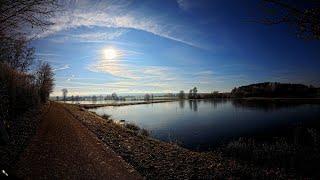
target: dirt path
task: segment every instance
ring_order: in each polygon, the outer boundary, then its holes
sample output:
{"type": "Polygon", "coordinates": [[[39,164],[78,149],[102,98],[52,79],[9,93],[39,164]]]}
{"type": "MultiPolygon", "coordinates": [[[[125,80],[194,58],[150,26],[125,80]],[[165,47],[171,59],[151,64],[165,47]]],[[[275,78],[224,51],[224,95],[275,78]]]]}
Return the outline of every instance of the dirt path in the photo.
{"type": "Polygon", "coordinates": [[[99,140],[85,127],[77,120],[73,118],[71,114],[65,110],[61,104],[55,103],[51,103],[50,108],[44,116],[36,135],[31,141],[25,152],[23,152],[16,168],[18,177],[23,178],[32,178],[76,179],[142,179],[140,175],[120,157],[115,154],[111,149],[107,147],[99,140]]]}

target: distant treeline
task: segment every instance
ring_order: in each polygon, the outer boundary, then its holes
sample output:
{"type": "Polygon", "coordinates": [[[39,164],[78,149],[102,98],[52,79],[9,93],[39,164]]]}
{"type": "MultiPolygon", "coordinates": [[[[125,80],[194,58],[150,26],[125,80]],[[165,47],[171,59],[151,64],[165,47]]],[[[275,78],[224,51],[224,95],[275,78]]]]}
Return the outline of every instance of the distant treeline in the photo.
{"type": "Polygon", "coordinates": [[[186,96],[182,90],[177,96],[181,99],[186,99],[184,98],[193,99],[198,99],[221,98],[238,98],[255,97],[278,98],[313,98],[320,97],[320,89],[313,86],[308,86],[301,84],[280,83],[278,82],[266,82],[262,83],[252,84],[248,85],[234,88],[230,93],[219,93],[218,91],[214,91],[211,93],[197,93],[197,89],[196,87],[190,90],[189,94],[186,96]]]}
{"type": "Polygon", "coordinates": [[[265,83],[250,84],[252,85],[243,86],[236,88],[234,88],[231,92],[230,96],[239,98],[244,97],[261,97],[282,98],[292,98],[296,97],[305,98],[310,98],[319,97],[320,93],[320,88],[317,88],[312,86],[308,86],[301,84],[277,83],[279,82],[263,82],[265,83]]]}
{"type": "Polygon", "coordinates": [[[214,91],[210,93],[199,93],[197,87],[191,88],[187,94],[182,90],[178,93],[168,93],[160,95],[148,94],[143,95],[145,96],[118,96],[115,92],[110,95],[102,96],[103,95],[98,96],[92,95],[94,96],[66,96],[67,91],[68,90],[64,89],[62,98],[58,96],[54,98],[52,97],[53,100],[74,101],[91,101],[114,100],[118,101],[133,100],[143,100],[147,101],[151,100],[170,99],[199,99],[222,98],[239,98],[254,97],[277,98],[313,98],[320,97],[320,89],[312,86],[308,86],[301,84],[295,84],[272,82],[263,82],[265,83],[260,83],[243,86],[234,88],[231,92],[227,92],[221,93],[217,91],[214,91]]]}

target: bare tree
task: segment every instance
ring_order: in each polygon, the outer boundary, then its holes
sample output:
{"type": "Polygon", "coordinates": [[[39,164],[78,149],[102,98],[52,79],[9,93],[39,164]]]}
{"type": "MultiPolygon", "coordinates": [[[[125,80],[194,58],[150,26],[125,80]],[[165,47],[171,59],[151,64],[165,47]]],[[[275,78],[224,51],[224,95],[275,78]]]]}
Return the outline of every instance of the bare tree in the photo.
{"type": "Polygon", "coordinates": [[[63,94],[63,98],[64,102],[66,101],[68,90],[65,88],[61,90],[63,94]]]}
{"type": "Polygon", "coordinates": [[[15,39],[0,36],[0,62],[7,63],[10,67],[19,71],[24,72],[28,71],[30,66],[31,66],[34,61],[35,58],[34,53],[35,52],[34,48],[30,47],[28,47],[29,43],[24,37],[22,37],[15,39]]]}
{"type": "Polygon", "coordinates": [[[279,0],[263,0],[266,4],[269,11],[269,17],[262,20],[263,23],[270,25],[286,23],[292,25],[294,25],[297,29],[297,36],[306,39],[313,39],[320,40],[320,2],[313,0],[307,0],[294,2],[279,0]]]}
{"type": "Polygon", "coordinates": [[[149,94],[145,94],[144,99],[146,101],[150,101],[150,95],[149,94]]]}
{"type": "Polygon", "coordinates": [[[0,90],[0,127],[1,135],[7,134],[5,129],[11,127],[4,127],[6,120],[13,120],[14,116],[22,114],[29,108],[38,104],[40,97],[43,102],[47,100],[50,92],[52,91],[53,81],[53,76],[50,65],[43,64],[38,70],[35,76],[28,73],[34,60],[34,48],[30,48],[27,33],[33,30],[43,30],[51,24],[50,20],[49,18],[53,16],[58,7],[57,0],[0,0],[0,90]]]}
{"type": "Polygon", "coordinates": [[[93,95],[91,99],[92,99],[93,102],[96,102],[97,100],[97,96],[95,95],[93,95]]]}
{"type": "Polygon", "coordinates": [[[48,100],[49,96],[50,93],[52,92],[54,83],[53,82],[53,77],[54,75],[51,66],[47,63],[42,63],[39,68],[37,72],[37,78],[39,89],[39,93],[41,102],[45,102],[48,100]]]}
{"type": "Polygon", "coordinates": [[[188,98],[191,99],[193,98],[193,89],[190,89],[189,91],[188,98]]]}
{"type": "Polygon", "coordinates": [[[53,16],[59,6],[57,0],[18,0],[14,1],[10,0],[0,0],[0,32],[8,34],[12,36],[14,35],[23,33],[28,28],[39,28],[43,30],[47,27],[53,23],[49,21],[49,18],[53,16]]]}
{"type": "Polygon", "coordinates": [[[193,98],[198,98],[198,96],[197,91],[198,93],[197,87],[194,87],[193,90],[193,98]]]}
{"type": "Polygon", "coordinates": [[[179,99],[184,99],[185,98],[185,94],[183,90],[181,90],[178,95],[179,99]]]}
{"type": "Polygon", "coordinates": [[[34,58],[34,48],[28,47],[29,43],[26,36],[27,32],[29,32],[33,29],[37,28],[38,29],[43,30],[52,24],[49,20],[54,14],[58,9],[58,0],[18,0],[14,1],[10,0],[0,0],[0,62],[5,62],[15,69],[19,71],[26,72],[30,66],[33,62],[34,58]]]}
{"type": "Polygon", "coordinates": [[[119,100],[118,95],[116,93],[112,93],[111,98],[112,96],[112,100],[119,100]]]}

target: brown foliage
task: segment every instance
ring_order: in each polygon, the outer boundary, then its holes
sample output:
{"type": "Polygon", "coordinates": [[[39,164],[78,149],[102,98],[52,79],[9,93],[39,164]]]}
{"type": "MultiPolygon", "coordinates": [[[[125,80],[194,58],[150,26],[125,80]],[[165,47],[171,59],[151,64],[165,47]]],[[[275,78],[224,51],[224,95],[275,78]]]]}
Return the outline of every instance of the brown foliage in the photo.
{"type": "Polygon", "coordinates": [[[37,72],[37,85],[39,89],[39,94],[41,102],[46,102],[48,98],[50,93],[52,92],[54,83],[52,82],[54,81],[53,77],[54,75],[51,66],[47,63],[42,63],[39,68],[37,72]]]}
{"type": "Polygon", "coordinates": [[[15,114],[16,115],[23,112],[30,107],[37,105],[39,101],[38,94],[38,89],[35,83],[34,76],[28,74],[23,72],[20,72],[11,68],[11,67],[5,64],[0,64],[0,81],[2,82],[4,90],[1,94],[6,95],[8,102],[5,106],[7,107],[1,107],[9,113],[9,117],[13,118],[15,114]]]}
{"type": "Polygon", "coordinates": [[[53,87],[53,72],[49,64],[45,63],[40,64],[40,65],[33,75],[30,71],[35,59],[34,52],[35,52],[34,48],[28,46],[30,37],[25,36],[34,28],[44,30],[50,23],[49,18],[53,16],[58,7],[57,0],[18,0],[14,1],[10,0],[0,0],[0,99],[0,137],[6,134],[6,121],[11,120],[20,115],[29,109],[36,106],[41,102],[46,102],[53,87]]]}

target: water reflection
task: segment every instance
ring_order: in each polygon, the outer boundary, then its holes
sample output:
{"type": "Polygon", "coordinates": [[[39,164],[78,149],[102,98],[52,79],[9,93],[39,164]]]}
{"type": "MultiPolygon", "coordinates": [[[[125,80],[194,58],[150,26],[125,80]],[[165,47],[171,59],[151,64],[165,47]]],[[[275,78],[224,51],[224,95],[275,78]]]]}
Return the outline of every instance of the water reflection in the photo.
{"type": "Polygon", "coordinates": [[[188,100],[190,110],[191,110],[195,112],[199,111],[198,110],[198,100],[188,100]]]}
{"type": "Polygon", "coordinates": [[[301,106],[308,104],[312,104],[312,102],[306,102],[295,100],[273,100],[265,99],[267,100],[248,99],[233,99],[235,100],[230,100],[235,108],[241,108],[255,110],[261,110],[267,112],[276,111],[282,109],[291,108],[301,106]]]}
{"type": "Polygon", "coordinates": [[[184,109],[185,104],[185,100],[181,100],[180,99],[179,104],[180,109],[184,109]]]}
{"type": "Polygon", "coordinates": [[[108,114],[117,119],[124,119],[129,122],[135,123],[141,127],[151,131],[151,136],[166,141],[172,141],[173,139],[188,148],[205,150],[229,139],[260,133],[268,134],[268,132],[273,132],[279,129],[281,131],[290,124],[311,121],[315,121],[319,120],[320,114],[320,105],[316,104],[291,102],[285,102],[237,100],[217,99],[213,100],[189,100],[152,104],[148,104],[117,107],[103,107],[91,110],[99,114],[108,114]]]}
{"type": "Polygon", "coordinates": [[[225,99],[220,98],[218,99],[206,99],[201,101],[204,103],[206,103],[211,105],[211,107],[216,108],[220,105],[222,105],[228,102],[229,101],[231,100],[225,99]]]}
{"type": "Polygon", "coordinates": [[[199,111],[198,110],[198,108],[199,104],[204,103],[202,104],[207,104],[214,108],[217,108],[219,104],[220,105],[221,105],[228,102],[228,100],[226,99],[208,99],[206,100],[181,100],[179,101],[179,105],[180,109],[184,109],[185,105],[185,102],[188,101],[189,107],[189,109],[195,112],[199,111]]]}

